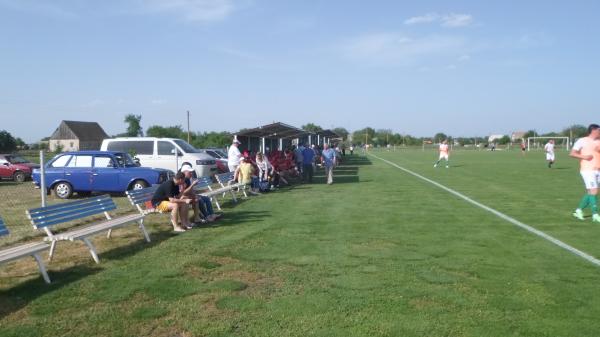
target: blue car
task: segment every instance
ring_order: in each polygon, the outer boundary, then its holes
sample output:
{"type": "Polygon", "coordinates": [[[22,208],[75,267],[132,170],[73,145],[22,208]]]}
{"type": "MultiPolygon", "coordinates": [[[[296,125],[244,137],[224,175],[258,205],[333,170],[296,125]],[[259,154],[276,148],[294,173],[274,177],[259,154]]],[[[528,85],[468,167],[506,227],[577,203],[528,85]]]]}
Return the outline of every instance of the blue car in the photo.
{"type": "MultiPolygon", "coordinates": [[[[144,188],[155,184],[159,184],[172,177],[172,172],[168,170],[139,167],[127,153],[111,151],[79,151],[61,153],[45,164],[45,187],[47,192],[54,190],[56,196],[63,199],[71,197],[74,192],[84,195],[94,192],[100,192],[123,193],[128,190],[144,188]]],[[[33,170],[32,178],[35,185],[40,188],[40,169],[33,170]]]]}

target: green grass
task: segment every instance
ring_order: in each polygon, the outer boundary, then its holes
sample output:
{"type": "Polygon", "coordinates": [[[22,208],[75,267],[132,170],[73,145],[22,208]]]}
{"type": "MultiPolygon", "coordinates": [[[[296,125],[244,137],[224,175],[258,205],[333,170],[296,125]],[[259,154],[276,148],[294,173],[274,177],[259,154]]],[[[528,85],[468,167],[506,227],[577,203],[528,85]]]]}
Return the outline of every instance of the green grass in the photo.
{"type": "MultiPolygon", "coordinates": [[[[314,185],[301,185],[252,198],[224,210],[225,215],[217,226],[198,229],[177,236],[170,233],[165,216],[148,217],[153,242],[146,245],[135,228],[115,231],[113,239],[95,238],[103,262],[96,266],[79,243],[62,243],[50,268],[53,285],[44,286],[32,262],[22,261],[0,268],[0,336],[412,336],[597,336],[600,329],[600,268],[466,202],[374,158],[354,157],[336,171],[333,186],[324,185],[321,173],[314,185]]],[[[583,192],[576,162],[559,152],[556,169],[546,169],[542,153],[533,151],[523,158],[517,151],[458,151],[452,154],[452,168],[432,168],[436,152],[404,150],[376,153],[541,230],[595,256],[600,256],[600,248],[596,243],[600,227],[588,221],[578,223],[569,216],[583,192]]]]}

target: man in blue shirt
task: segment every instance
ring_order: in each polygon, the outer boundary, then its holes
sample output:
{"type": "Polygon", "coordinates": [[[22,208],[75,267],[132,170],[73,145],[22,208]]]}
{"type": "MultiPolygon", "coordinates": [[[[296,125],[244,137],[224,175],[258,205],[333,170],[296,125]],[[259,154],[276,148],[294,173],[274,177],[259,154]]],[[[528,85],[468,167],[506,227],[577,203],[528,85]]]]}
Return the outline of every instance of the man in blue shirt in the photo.
{"type": "Polygon", "coordinates": [[[307,144],[307,145],[302,152],[303,160],[303,170],[302,172],[303,182],[307,182],[312,183],[313,175],[313,164],[315,156],[315,153],[313,149],[307,144]]]}
{"type": "Polygon", "coordinates": [[[324,144],[323,149],[321,156],[321,160],[324,165],[327,177],[327,184],[329,185],[333,183],[333,167],[335,166],[336,160],[336,152],[334,149],[330,148],[328,144],[324,144]]]}

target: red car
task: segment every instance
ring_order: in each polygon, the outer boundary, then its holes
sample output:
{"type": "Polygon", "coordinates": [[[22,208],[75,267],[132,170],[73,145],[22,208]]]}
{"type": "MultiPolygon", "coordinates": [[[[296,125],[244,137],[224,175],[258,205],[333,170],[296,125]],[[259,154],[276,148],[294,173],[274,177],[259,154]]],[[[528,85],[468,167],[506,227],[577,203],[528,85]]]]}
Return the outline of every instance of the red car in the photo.
{"type": "Polygon", "coordinates": [[[9,179],[18,182],[23,182],[29,178],[31,178],[33,168],[34,169],[39,168],[39,165],[32,163],[25,159],[17,155],[11,154],[0,154],[0,179],[9,179]]]}

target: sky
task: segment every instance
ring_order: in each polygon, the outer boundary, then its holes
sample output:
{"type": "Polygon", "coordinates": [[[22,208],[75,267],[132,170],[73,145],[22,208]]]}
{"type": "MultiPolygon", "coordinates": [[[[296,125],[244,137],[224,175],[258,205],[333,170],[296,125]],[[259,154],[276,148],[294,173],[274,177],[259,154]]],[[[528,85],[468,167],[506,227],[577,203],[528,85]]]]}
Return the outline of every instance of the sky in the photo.
{"type": "Polygon", "coordinates": [[[191,131],[234,131],[278,121],[297,126],[312,122],[325,128],[343,127],[351,131],[368,126],[416,136],[431,136],[440,131],[452,136],[486,135],[533,129],[539,132],[558,131],[570,125],[599,122],[600,56],[600,1],[486,1],[230,0],[0,0],[0,128],[31,143],[50,135],[62,120],[98,121],[110,136],[125,131],[124,117],[128,114],[141,115],[144,129],[152,125],[186,125],[186,110],[191,112],[191,131]]]}

